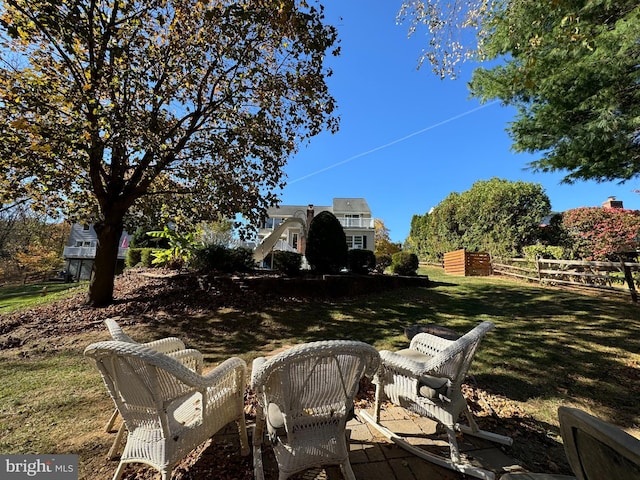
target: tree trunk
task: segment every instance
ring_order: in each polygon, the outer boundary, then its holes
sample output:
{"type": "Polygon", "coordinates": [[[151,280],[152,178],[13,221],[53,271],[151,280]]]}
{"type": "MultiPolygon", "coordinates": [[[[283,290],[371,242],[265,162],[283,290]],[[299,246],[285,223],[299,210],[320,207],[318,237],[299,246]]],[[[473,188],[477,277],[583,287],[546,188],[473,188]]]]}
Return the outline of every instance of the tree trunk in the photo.
{"type": "Polygon", "coordinates": [[[93,225],[98,237],[95,260],[94,261],[92,275],[87,298],[87,303],[92,306],[99,307],[108,305],[113,302],[114,280],[116,272],[119,246],[120,239],[123,231],[123,222],[113,222],[101,221],[93,225]]]}

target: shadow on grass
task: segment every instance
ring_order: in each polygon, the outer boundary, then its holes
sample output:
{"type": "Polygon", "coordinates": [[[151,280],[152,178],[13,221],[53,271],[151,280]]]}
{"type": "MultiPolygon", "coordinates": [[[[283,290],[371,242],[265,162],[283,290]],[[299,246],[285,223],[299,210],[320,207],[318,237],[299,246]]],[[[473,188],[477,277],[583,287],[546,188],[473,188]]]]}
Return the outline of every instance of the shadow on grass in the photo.
{"type": "MultiPolygon", "coordinates": [[[[403,288],[379,294],[337,299],[305,300],[291,298],[267,299],[246,293],[243,301],[191,316],[153,317],[154,336],[178,335],[203,352],[210,363],[234,355],[250,360],[282,346],[325,339],[354,339],[369,343],[380,349],[400,349],[408,345],[403,328],[415,324],[440,324],[463,334],[485,319],[492,321],[497,326],[482,342],[470,371],[482,387],[520,402],[548,402],[547,417],[555,417],[556,405],[569,402],[587,409],[606,420],[628,426],[640,425],[636,400],[640,394],[640,308],[628,302],[489,278],[471,280],[452,277],[433,282],[431,287],[403,288]]],[[[173,302],[186,302],[185,298],[174,298],[173,302]]]]}

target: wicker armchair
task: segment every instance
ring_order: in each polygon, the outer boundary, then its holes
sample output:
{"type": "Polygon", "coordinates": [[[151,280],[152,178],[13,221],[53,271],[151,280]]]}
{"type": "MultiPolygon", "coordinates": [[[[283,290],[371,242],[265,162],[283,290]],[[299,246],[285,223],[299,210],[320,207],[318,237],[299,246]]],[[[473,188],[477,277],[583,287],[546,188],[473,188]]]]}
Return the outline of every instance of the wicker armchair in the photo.
{"type": "MultiPolygon", "coordinates": [[[[187,367],[198,373],[202,373],[203,363],[203,357],[201,353],[194,349],[186,349],[185,345],[182,340],[176,337],[168,337],[157,340],[140,344],[153,349],[161,353],[164,353],[174,358],[187,367]]],[[[126,334],[114,318],[105,319],[105,323],[113,340],[126,342],[134,344],[139,344],[126,334]]],[[[111,447],[108,453],[107,458],[111,460],[115,458],[122,443],[126,429],[125,425],[123,422],[118,430],[111,447]]],[[[118,416],[119,412],[116,406],[113,412],[105,427],[106,433],[111,431],[118,416]]]]}
{"type": "Polygon", "coordinates": [[[279,469],[279,480],[283,480],[297,472],[314,467],[339,464],[346,479],[355,480],[349,460],[345,424],[353,413],[353,400],[357,392],[360,380],[364,375],[371,376],[379,367],[379,354],[373,347],[362,342],[334,340],[309,343],[296,346],[268,359],[261,357],[253,362],[251,385],[258,397],[258,408],[254,438],[254,467],[256,479],[263,480],[261,447],[266,424],[268,436],[272,443],[279,469]]]}
{"type": "Polygon", "coordinates": [[[503,444],[512,445],[511,438],[480,430],[468,408],[461,387],[480,341],[486,333],[495,326],[490,322],[483,322],[455,341],[426,333],[417,334],[411,341],[409,348],[398,352],[381,351],[381,366],[374,379],[376,386],[376,399],[373,418],[366,412],[361,412],[361,417],[368,421],[386,436],[402,447],[426,460],[447,468],[483,479],[492,479],[496,476],[491,472],[462,461],[456,438],[456,430],[503,444]],[[380,424],[380,411],[381,403],[387,397],[393,404],[403,407],[419,415],[433,419],[445,427],[448,436],[450,451],[450,458],[445,458],[414,446],[380,424]],[[462,413],[467,419],[469,425],[459,425],[458,420],[462,413]]]}
{"type": "Polygon", "coordinates": [[[200,375],[169,356],[139,344],[117,341],[92,343],[85,350],[85,355],[94,359],[109,392],[125,422],[128,433],[125,447],[113,479],[119,480],[127,463],[144,463],[160,471],[164,480],[169,479],[174,465],[189,452],[212,436],[232,420],[238,424],[242,454],[249,454],[248,442],[244,418],[244,394],[246,378],[246,364],[241,358],[231,358],[204,375],[200,375]]]}
{"type": "Polygon", "coordinates": [[[575,477],[549,474],[523,473],[513,473],[502,476],[501,480],[635,480],[640,480],[640,440],[628,434],[617,427],[575,408],[559,407],[558,412],[561,433],[567,458],[575,477]]]}

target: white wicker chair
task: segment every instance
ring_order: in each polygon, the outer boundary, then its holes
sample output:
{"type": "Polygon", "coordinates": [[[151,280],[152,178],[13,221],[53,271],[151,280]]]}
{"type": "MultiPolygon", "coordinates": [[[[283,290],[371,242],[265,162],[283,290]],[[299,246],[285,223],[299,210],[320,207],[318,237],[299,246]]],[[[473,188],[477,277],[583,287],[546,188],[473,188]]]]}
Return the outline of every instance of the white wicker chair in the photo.
{"type": "Polygon", "coordinates": [[[492,479],[496,476],[491,472],[471,465],[461,459],[456,438],[456,430],[479,437],[511,446],[511,438],[480,430],[468,408],[461,387],[480,341],[486,333],[495,326],[490,322],[483,322],[457,340],[450,340],[426,333],[417,334],[411,341],[409,348],[398,352],[380,351],[381,365],[374,379],[376,386],[376,399],[373,418],[366,412],[361,412],[360,416],[368,421],[386,436],[402,447],[426,460],[447,468],[483,479],[492,479]],[[412,445],[390,430],[380,425],[380,411],[381,403],[387,397],[393,404],[403,407],[419,415],[433,419],[445,427],[448,436],[450,451],[450,458],[445,458],[412,445]],[[461,425],[457,422],[461,414],[465,414],[469,426],[461,425]]]}
{"type": "Polygon", "coordinates": [[[248,454],[249,450],[244,415],[244,394],[246,383],[246,363],[240,358],[230,358],[208,373],[201,375],[186,367],[174,358],[139,344],[117,341],[92,343],[85,350],[85,355],[94,359],[109,392],[125,422],[128,432],[126,444],[113,479],[119,480],[127,463],[142,463],[152,466],[161,472],[163,480],[169,479],[174,465],[189,452],[212,436],[232,420],[238,424],[242,454],[248,454]]]}
{"type": "Polygon", "coordinates": [[[513,473],[502,476],[502,480],[640,480],[640,440],[632,436],[615,426],[575,408],[561,407],[557,411],[566,455],[575,477],[549,474],[527,473],[513,473]]]}
{"type": "MultiPolygon", "coordinates": [[[[173,357],[181,363],[197,373],[201,373],[203,366],[203,357],[201,353],[194,349],[187,349],[183,341],[176,337],[168,337],[157,340],[140,344],[173,357]]],[[[139,344],[126,334],[114,318],[105,319],[105,323],[113,340],[126,342],[134,344],[139,344]]],[[[122,443],[126,429],[125,425],[123,422],[118,430],[111,447],[108,453],[107,458],[111,460],[117,456],[119,448],[122,443]]],[[[105,427],[105,432],[111,432],[119,413],[116,407],[105,427]]]]}
{"type": "Polygon", "coordinates": [[[273,446],[279,469],[279,480],[283,480],[297,472],[314,467],[339,464],[346,479],[356,480],[350,464],[345,425],[353,411],[353,400],[358,390],[360,379],[364,376],[372,376],[379,366],[379,354],[373,347],[365,343],[354,341],[335,340],[308,343],[293,347],[267,360],[261,356],[253,362],[251,385],[257,394],[258,404],[256,424],[253,440],[255,479],[264,479],[261,450],[265,424],[273,446]]]}

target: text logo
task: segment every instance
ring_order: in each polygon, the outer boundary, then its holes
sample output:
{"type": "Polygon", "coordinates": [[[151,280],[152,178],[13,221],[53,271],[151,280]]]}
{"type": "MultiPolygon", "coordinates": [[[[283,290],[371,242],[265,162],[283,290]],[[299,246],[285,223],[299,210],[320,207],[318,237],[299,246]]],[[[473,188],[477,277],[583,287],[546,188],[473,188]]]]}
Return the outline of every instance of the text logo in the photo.
{"type": "Polygon", "coordinates": [[[31,479],[52,480],[78,480],[78,455],[0,455],[0,479],[5,480],[27,480],[31,479]]]}

